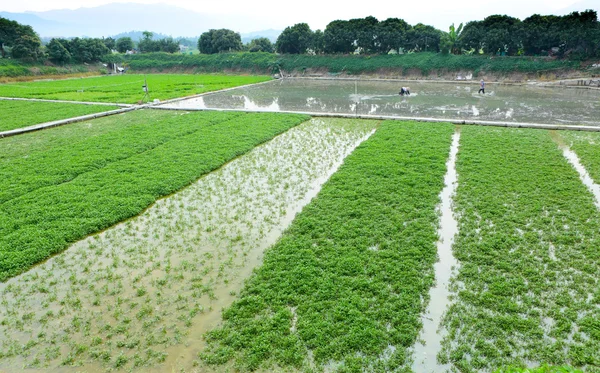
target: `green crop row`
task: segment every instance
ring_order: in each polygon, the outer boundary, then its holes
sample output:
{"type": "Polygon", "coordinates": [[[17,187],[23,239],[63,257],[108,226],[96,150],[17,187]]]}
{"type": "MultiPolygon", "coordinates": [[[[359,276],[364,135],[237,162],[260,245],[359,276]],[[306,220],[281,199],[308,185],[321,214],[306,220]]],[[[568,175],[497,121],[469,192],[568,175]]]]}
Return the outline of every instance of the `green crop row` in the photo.
{"type": "Polygon", "coordinates": [[[373,136],[357,148],[323,187],[320,193],[297,217],[278,243],[265,253],[263,264],[246,283],[237,301],[223,313],[224,324],[207,335],[209,347],[200,357],[209,364],[222,364],[234,359],[237,368],[244,370],[269,369],[274,367],[321,368],[331,363],[342,370],[355,371],[367,370],[386,371],[408,366],[410,359],[409,348],[414,344],[421,326],[420,316],[427,303],[428,292],[434,281],[433,265],[436,260],[436,232],[438,217],[435,210],[442,187],[453,129],[452,125],[406,122],[385,122],[373,136]]]}
{"type": "Polygon", "coordinates": [[[600,287],[597,280],[600,269],[600,237],[598,233],[600,215],[591,194],[581,182],[577,173],[564,158],[561,151],[546,130],[496,129],[481,127],[464,127],[456,166],[459,180],[455,202],[460,230],[453,248],[461,268],[451,286],[455,297],[442,323],[448,331],[437,359],[442,363],[450,363],[457,371],[466,372],[489,370],[499,366],[513,366],[524,368],[532,363],[556,365],[565,364],[591,372],[600,372],[600,287]]]}
{"type": "MultiPolygon", "coordinates": [[[[44,133],[36,136],[40,140],[28,148],[27,157],[17,152],[0,158],[0,205],[10,200],[44,187],[68,182],[85,173],[95,171],[111,164],[151,150],[173,140],[200,130],[209,125],[227,120],[231,120],[242,114],[214,112],[199,113],[194,117],[198,122],[188,119],[187,115],[182,121],[180,114],[161,111],[153,111],[141,110],[117,117],[103,119],[91,122],[96,128],[108,122],[120,121],[121,127],[117,130],[96,135],[84,135],[60,146],[48,146],[44,133]]],[[[88,126],[89,122],[80,126],[88,126]]]]}
{"type": "Polygon", "coordinates": [[[586,132],[561,131],[561,136],[565,142],[578,156],[582,164],[586,169],[596,184],[600,183],[600,133],[586,132]]]}
{"type": "Polygon", "coordinates": [[[77,105],[66,103],[32,102],[26,101],[6,101],[0,100],[0,132],[47,122],[101,112],[118,109],[118,106],[107,106],[77,105]]]}
{"type": "Polygon", "coordinates": [[[368,72],[376,72],[382,69],[395,70],[402,74],[408,70],[419,70],[424,74],[434,71],[462,71],[467,70],[475,72],[486,71],[503,73],[516,72],[533,73],[556,69],[580,69],[579,62],[564,60],[548,60],[543,58],[525,57],[497,57],[466,55],[447,55],[427,52],[399,55],[375,55],[371,56],[339,55],[279,55],[267,53],[254,53],[244,52],[207,55],[177,55],[162,53],[142,54],[118,57],[136,71],[176,69],[191,70],[206,72],[216,72],[234,70],[241,70],[256,73],[265,73],[278,72],[280,67],[284,70],[301,72],[310,69],[335,73],[345,72],[351,74],[358,74],[368,72]]]}
{"type": "MultiPolygon", "coordinates": [[[[107,163],[107,158],[95,155],[99,163],[105,162],[102,168],[92,169],[78,149],[76,154],[84,163],[77,173],[87,167],[88,172],[82,173],[68,182],[38,188],[34,191],[6,201],[0,205],[0,282],[25,270],[32,265],[65,248],[68,244],[137,214],[161,197],[169,194],[189,184],[204,174],[216,168],[278,134],[309,118],[301,115],[261,114],[229,114],[232,119],[211,125],[200,124],[213,114],[189,113],[168,113],[169,118],[163,119],[174,126],[184,122],[197,124],[199,129],[183,136],[175,137],[143,152],[133,152],[126,158],[107,163]]],[[[111,153],[110,147],[106,147],[105,152],[111,153]]],[[[123,149],[119,143],[117,149],[123,149]]],[[[157,122],[147,124],[153,126],[157,122]]],[[[89,125],[94,126],[93,120],[89,125]]]]}
{"type": "Polygon", "coordinates": [[[122,75],[49,81],[25,82],[11,83],[0,85],[0,96],[7,97],[37,98],[61,100],[125,103],[131,104],[143,100],[145,95],[143,87],[146,83],[150,99],[158,99],[163,100],[181,97],[243,85],[266,81],[271,78],[264,76],[236,76],[214,75],[161,75],[157,74],[139,75],[128,75],[122,75]]]}

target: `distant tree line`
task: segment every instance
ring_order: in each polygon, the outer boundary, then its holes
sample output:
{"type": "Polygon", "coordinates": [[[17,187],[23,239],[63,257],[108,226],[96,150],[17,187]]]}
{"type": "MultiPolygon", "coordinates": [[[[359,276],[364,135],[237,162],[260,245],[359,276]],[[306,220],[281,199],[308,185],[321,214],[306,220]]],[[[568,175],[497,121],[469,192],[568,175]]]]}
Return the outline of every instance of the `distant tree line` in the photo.
{"type": "Polygon", "coordinates": [[[583,12],[574,12],[564,16],[544,15],[535,14],[522,21],[518,19],[504,15],[496,15],[490,16],[481,21],[473,21],[466,24],[458,39],[458,46],[463,50],[470,51],[474,50],[490,54],[503,53],[509,55],[539,55],[551,53],[560,56],[571,55],[585,58],[590,57],[600,56],[600,24],[595,10],[588,10],[583,12]]]}
{"type": "MultiPolygon", "coordinates": [[[[242,43],[240,34],[228,29],[212,29],[202,34],[197,41],[199,53],[208,54],[242,51],[293,54],[397,54],[427,51],[432,52],[459,54],[524,55],[530,56],[551,55],[575,59],[600,57],[600,25],[596,11],[588,10],[561,16],[535,14],[523,20],[505,15],[492,15],[480,21],[472,21],[457,27],[452,24],[447,32],[420,23],[413,26],[399,18],[390,18],[380,21],[374,17],[331,21],[324,30],[312,31],[307,23],[299,23],[284,29],[274,44],[268,38],[256,38],[246,45],[242,43]]],[[[136,49],[139,53],[163,52],[170,53],[178,52],[182,43],[188,47],[192,46],[191,40],[177,41],[170,37],[154,40],[152,32],[144,31],[142,40],[136,44],[130,37],[114,38],[53,38],[44,48],[39,37],[31,27],[0,17],[0,51],[3,58],[9,57],[27,60],[43,60],[47,58],[56,63],[78,62],[83,63],[98,61],[114,50],[123,53],[136,49]]]]}
{"type": "Polygon", "coordinates": [[[323,33],[319,30],[313,32],[306,23],[300,23],[285,29],[276,42],[276,52],[297,54],[310,53],[342,54],[355,53],[375,54],[429,51],[446,53],[465,54],[477,53],[511,55],[541,55],[554,54],[560,56],[572,55],[585,58],[600,56],[600,23],[594,10],[588,10],[584,12],[576,12],[563,16],[550,16],[534,15],[522,21],[517,18],[501,15],[492,15],[481,21],[473,21],[457,28],[452,25],[447,32],[438,30],[431,26],[420,24],[413,26],[398,18],[390,18],[380,22],[374,17],[334,21],[328,24],[323,33]]]}
{"type": "MultiPolygon", "coordinates": [[[[45,47],[43,46],[40,38],[31,26],[22,25],[17,22],[0,17],[0,57],[5,58],[11,57],[16,59],[34,61],[42,61],[48,59],[56,64],[98,62],[114,50],[123,53],[134,50],[135,44],[130,37],[124,37],[116,40],[112,38],[51,38],[45,47]]],[[[157,52],[174,53],[180,51],[179,42],[170,37],[154,40],[152,32],[145,31],[143,39],[137,45],[138,51],[142,53],[157,52]]]]}

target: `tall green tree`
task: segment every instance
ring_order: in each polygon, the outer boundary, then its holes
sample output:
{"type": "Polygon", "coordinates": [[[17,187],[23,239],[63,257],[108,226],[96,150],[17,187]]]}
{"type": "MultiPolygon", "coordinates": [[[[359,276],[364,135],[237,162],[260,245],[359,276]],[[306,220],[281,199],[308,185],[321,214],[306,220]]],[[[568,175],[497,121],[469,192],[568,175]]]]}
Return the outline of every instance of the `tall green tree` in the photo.
{"type": "Polygon", "coordinates": [[[211,54],[225,52],[231,52],[243,50],[243,46],[240,34],[228,29],[212,29],[200,35],[198,42],[198,48],[202,54],[211,54]]]}
{"type": "Polygon", "coordinates": [[[133,50],[134,46],[133,40],[129,37],[123,37],[116,40],[116,48],[119,53],[124,53],[128,51],[129,50],[133,50]]]}
{"type": "Polygon", "coordinates": [[[276,42],[276,50],[280,53],[301,54],[305,53],[312,45],[313,37],[313,33],[307,23],[299,23],[293,26],[288,27],[280,34],[276,42]]]}
{"type": "Polygon", "coordinates": [[[274,47],[272,43],[268,38],[262,37],[260,38],[252,39],[247,48],[249,52],[264,52],[273,53],[274,51],[274,47]]]}
{"type": "Polygon", "coordinates": [[[324,30],[324,49],[325,53],[335,54],[336,53],[351,53],[356,49],[355,42],[355,35],[349,22],[344,20],[336,20],[329,23],[324,30]]]}
{"type": "Polygon", "coordinates": [[[391,50],[398,50],[405,47],[407,40],[409,30],[411,30],[411,26],[403,20],[398,18],[389,18],[380,22],[378,26],[378,31],[379,35],[378,38],[379,46],[378,51],[381,53],[387,53],[391,50]]]}
{"type": "Polygon", "coordinates": [[[50,41],[46,47],[47,49],[49,58],[52,62],[60,64],[64,64],[68,63],[71,59],[71,55],[65,46],[57,39],[53,37],[50,41]]]}
{"type": "Polygon", "coordinates": [[[405,49],[409,50],[418,51],[438,52],[441,38],[443,33],[440,30],[436,29],[432,26],[426,25],[419,23],[407,31],[405,49]]]}
{"type": "Polygon", "coordinates": [[[12,47],[12,55],[14,58],[37,59],[44,57],[41,48],[41,43],[40,39],[31,26],[23,25],[15,21],[13,21],[0,17],[0,53],[4,59],[7,55],[5,47],[12,47]]]}

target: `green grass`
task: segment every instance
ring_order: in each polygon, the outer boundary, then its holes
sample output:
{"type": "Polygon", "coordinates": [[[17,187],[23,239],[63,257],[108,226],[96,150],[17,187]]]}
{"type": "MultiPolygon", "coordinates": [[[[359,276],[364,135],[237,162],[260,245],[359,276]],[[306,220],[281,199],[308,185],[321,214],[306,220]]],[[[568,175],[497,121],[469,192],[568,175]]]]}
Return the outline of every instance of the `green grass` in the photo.
{"type": "Polygon", "coordinates": [[[190,75],[167,75],[153,74],[143,75],[128,74],[124,75],[48,81],[8,83],[0,86],[0,96],[10,97],[36,98],[79,101],[124,103],[131,104],[136,103],[144,98],[143,86],[146,78],[149,89],[150,98],[163,100],[186,96],[269,80],[268,76],[190,75]]]}
{"type": "Polygon", "coordinates": [[[460,231],[454,246],[454,253],[460,263],[460,270],[452,285],[454,300],[443,322],[449,333],[443,341],[443,350],[438,356],[442,363],[450,363],[459,372],[485,371],[504,366],[523,368],[532,363],[555,365],[565,364],[589,372],[600,372],[600,288],[598,284],[600,261],[599,213],[592,197],[547,131],[516,129],[495,129],[483,127],[463,127],[457,163],[459,182],[455,202],[460,231]]]}
{"type": "Polygon", "coordinates": [[[52,66],[48,66],[38,63],[27,63],[12,59],[4,59],[0,58],[0,78],[11,78],[25,76],[53,75],[57,75],[79,73],[84,73],[89,71],[88,67],[84,65],[70,65],[62,67],[52,66]]]}
{"type": "Polygon", "coordinates": [[[287,72],[293,71],[300,72],[309,69],[339,73],[357,74],[389,70],[402,74],[409,70],[421,71],[424,75],[434,71],[473,71],[476,75],[483,71],[502,73],[516,72],[533,73],[564,69],[580,69],[579,62],[564,60],[548,60],[543,58],[525,57],[498,57],[492,58],[488,56],[448,55],[426,52],[401,55],[380,55],[366,56],[344,55],[278,55],[266,53],[255,53],[244,52],[207,55],[178,55],[162,53],[143,54],[112,57],[119,58],[136,71],[160,71],[170,69],[194,70],[200,72],[214,72],[235,70],[250,71],[254,73],[265,73],[278,72],[278,66],[287,72]]]}
{"type": "Polygon", "coordinates": [[[24,101],[8,101],[0,100],[0,131],[5,131],[57,120],[71,118],[89,114],[119,109],[117,106],[106,106],[80,105],[65,103],[32,102],[24,101]]]}
{"type": "Polygon", "coordinates": [[[301,115],[221,113],[197,113],[153,112],[130,113],[101,120],[122,122],[108,131],[95,131],[95,139],[86,138],[86,127],[103,126],[98,120],[76,124],[77,129],[65,129],[69,141],[61,140],[54,132],[62,128],[0,140],[0,149],[16,144],[14,154],[7,150],[0,151],[3,177],[9,180],[19,180],[16,186],[10,181],[4,183],[8,190],[0,204],[0,282],[21,272],[34,264],[63,249],[74,241],[138,214],[157,199],[181,189],[204,174],[309,118],[301,115]],[[122,125],[123,118],[136,118],[128,125],[122,125]],[[29,145],[29,152],[27,146],[17,144],[22,141],[29,145]],[[16,167],[9,166],[13,162],[17,163],[16,167]]]}
{"type": "Polygon", "coordinates": [[[438,217],[435,210],[442,187],[453,129],[452,125],[403,122],[385,122],[371,138],[357,148],[324,186],[319,194],[297,217],[278,243],[266,252],[263,264],[246,283],[237,301],[223,313],[224,324],[208,334],[209,349],[200,356],[209,364],[224,364],[232,359],[240,370],[271,369],[276,366],[309,369],[311,355],[318,370],[331,361],[342,363],[341,371],[388,371],[410,365],[409,349],[414,343],[421,327],[420,316],[425,307],[429,289],[433,285],[438,217]],[[394,352],[389,351],[389,359],[378,359],[390,345],[397,348],[394,352]]]}

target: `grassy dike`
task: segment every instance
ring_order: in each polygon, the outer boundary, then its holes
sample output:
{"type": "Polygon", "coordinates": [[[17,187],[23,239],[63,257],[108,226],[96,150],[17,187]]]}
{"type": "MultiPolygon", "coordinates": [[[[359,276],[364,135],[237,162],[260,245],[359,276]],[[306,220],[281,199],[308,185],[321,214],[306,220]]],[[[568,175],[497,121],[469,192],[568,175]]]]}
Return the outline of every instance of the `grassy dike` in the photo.
{"type": "Polygon", "coordinates": [[[424,52],[402,55],[357,55],[280,55],[265,53],[254,53],[244,52],[208,55],[184,55],[160,53],[143,54],[124,56],[114,56],[108,57],[125,63],[135,71],[190,70],[199,72],[242,71],[254,73],[266,73],[279,72],[280,68],[287,73],[294,72],[299,75],[306,71],[316,71],[332,73],[343,73],[354,75],[373,73],[380,71],[391,71],[396,75],[404,75],[409,72],[420,71],[423,76],[432,72],[457,71],[471,71],[476,75],[482,72],[500,74],[518,73],[539,74],[580,69],[580,63],[576,61],[562,60],[549,60],[544,58],[524,57],[501,57],[454,55],[424,52]]]}
{"type": "Polygon", "coordinates": [[[223,313],[224,324],[208,334],[209,349],[200,356],[208,364],[223,364],[233,359],[240,370],[271,369],[275,367],[291,367],[307,369],[315,365],[322,368],[332,361],[343,371],[360,371],[371,367],[380,372],[409,366],[410,358],[409,348],[414,344],[421,326],[420,316],[426,306],[428,292],[434,281],[433,265],[435,261],[438,217],[435,210],[443,182],[454,127],[450,125],[389,121],[382,124],[380,129],[368,140],[360,145],[323,187],[320,193],[296,218],[279,242],[265,253],[264,263],[247,282],[237,301],[223,313]]]}

